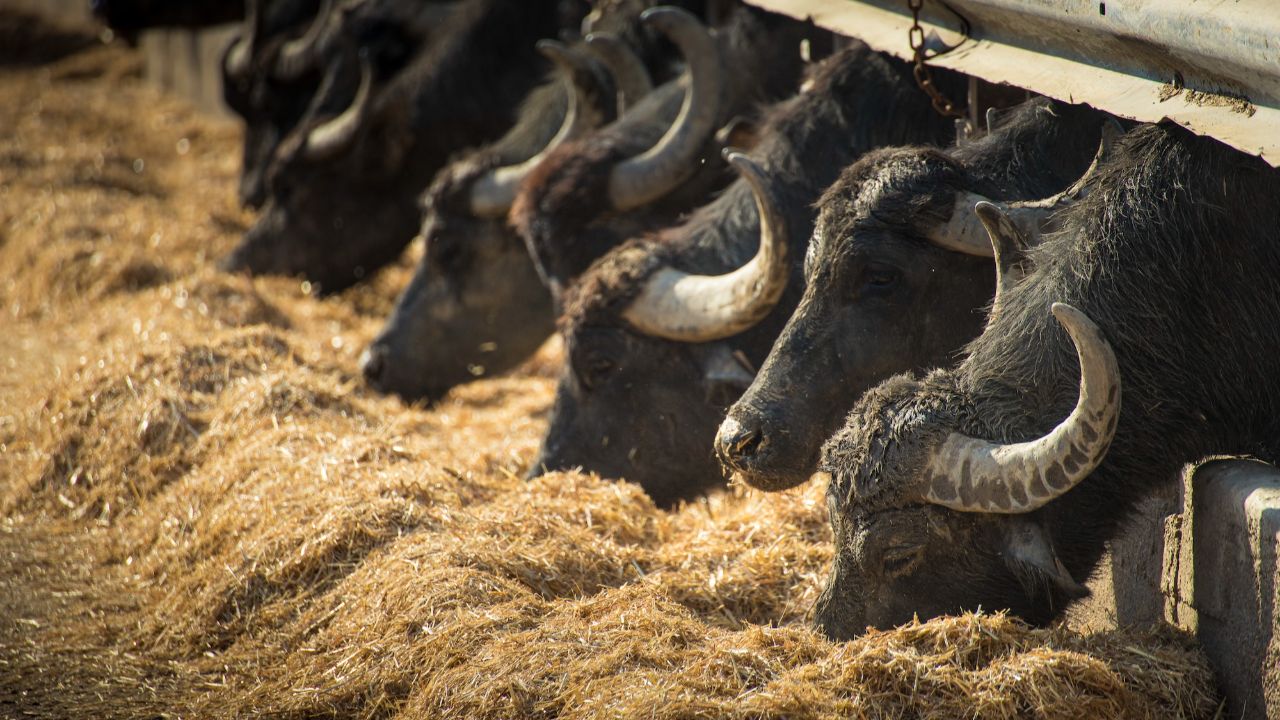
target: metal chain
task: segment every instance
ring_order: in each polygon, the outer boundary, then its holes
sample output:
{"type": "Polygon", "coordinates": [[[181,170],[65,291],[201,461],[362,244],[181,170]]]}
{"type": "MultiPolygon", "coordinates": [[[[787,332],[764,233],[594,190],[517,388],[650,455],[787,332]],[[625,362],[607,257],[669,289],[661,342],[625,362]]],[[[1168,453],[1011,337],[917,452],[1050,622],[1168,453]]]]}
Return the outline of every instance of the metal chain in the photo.
{"type": "Polygon", "coordinates": [[[912,25],[908,32],[909,45],[913,53],[913,75],[920,88],[931,97],[933,109],[943,116],[964,119],[968,117],[964,108],[958,107],[949,99],[942,94],[934,84],[928,67],[925,63],[928,58],[926,54],[926,40],[924,30],[920,23],[920,15],[924,0],[907,0],[907,4],[912,13],[912,25]]]}

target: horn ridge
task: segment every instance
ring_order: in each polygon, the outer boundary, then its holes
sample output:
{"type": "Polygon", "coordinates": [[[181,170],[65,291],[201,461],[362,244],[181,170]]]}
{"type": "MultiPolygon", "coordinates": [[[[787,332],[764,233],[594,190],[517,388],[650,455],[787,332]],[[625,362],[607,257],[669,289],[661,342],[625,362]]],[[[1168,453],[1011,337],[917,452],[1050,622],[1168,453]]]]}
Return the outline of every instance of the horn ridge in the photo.
{"type": "Polygon", "coordinates": [[[323,0],[315,16],[305,32],[297,38],[292,39],[283,44],[272,67],[272,75],[281,80],[294,80],[301,76],[316,65],[322,38],[327,33],[329,17],[333,14],[334,0],[323,0]]]}
{"type": "Polygon", "coordinates": [[[242,79],[248,74],[251,68],[252,57],[256,44],[256,38],[261,20],[261,0],[246,0],[246,20],[225,55],[225,70],[230,77],[242,79]]]}
{"type": "Polygon", "coordinates": [[[579,88],[575,81],[575,66],[582,61],[573,51],[558,41],[545,39],[537,42],[537,49],[554,63],[560,74],[565,93],[565,112],[559,129],[543,148],[525,160],[513,165],[497,167],[479,176],[473,183],[470,190],[470,206],[472,214],[478,217],[496,218],[504,216],[514,203],[519,185],[551,152],[583,131],[587,123],[580,109],[582,102],[579,88]]]}
{"type": "Polygon", "coordinates": [[[770,312],[785,290],[789,273],[787,261],[788,244],[786,223],[772,195],[764,169],[742,153],[727,149],[724,154],[726,161],[740,173],[753,194],[759,218],[760,234],[758,251],[746,264],[724,275],[711,276],[691,274],[665,266],[652,275],[641,292],[622,314],[633,327],[645,334],[683,342],[706,342],[722,339],[743,332],[756,324],[770,312]]]}
{"type": "Polygon", "coordinates": [[[648,71],[641,59],[627,43],[612,34],[602,33],[587,34],[585,40],[587,49],[603,63],[615,80],[618,94],[618,109],[619,115],[652,90],[652,81],[648,71]]]}
{"type": "Polygon", "coordinates": [[[1117,121],[1109,118],[1102,126],[1099,147],[1091,163],[1082,176],[1066,189],[1047,198],[1030,201],[997,202],[973,192],[962,192],[957,197],[948,222],[941,228],[930,234],[928,239],[934,244],[945,249],[981,257],[993,257],[991,244],[984,225],[972,210],[980,202],[986,202],[994,205],[1006,214],[1010,223],[1019,230],[1029,246],[1038,244],[1044,234],[1053,230],[1053,215],[1087,196],[1098,169],[1113,158],[1115,148],[1124,131],[1117,121]]]}
{"type": "Polygon", "coordinates": [[[1034,440],[1010,444],[997,444],[952,431],[930,458],[923,475],[922,500],[958,511],[1015,514],[1031,512],[1062,496],[1094,471],[1104,457],[1117,428],[1120,406],[1120,372],[1114,352],[1091,319],[1073,306],[1060,302],[1052,304],[1052,313],[1068,333],[1076,347],[1080,368],[1078,400],[1070,415],[1047,434],[1034,440]]]}
{"type": "Polygon", "coordinates": [[[974,211],[985,228],[989,236],[996,268],[996,288],[991,310],[988,317],[987,326],[992,324],[1000,312],[1002,300],[1008,292],[1025,274],[1020,268],[1018,264],[1025,254],[1028,246],[1026,237],[999,206],[988,201],[980,201],[975,204],[974,211]]]}
{"type": "Polygon", "coordinates": [[[653,26],[673,41],[687,60],[688,72],[684,100],[676,120],[658,142],[644,153],[621,162],[612,169],[608,182],[609,198],[615,209],[623,211],[643,206],[661,197],[683,181],[697,169],[695,158],[709,136],[714,132],[720,113],[724,70],[719,46],[714,38],[695,16],[676,7],[653,7],[641,14],[642,21],[653,26]]]}
{"type": "Polygon", "coordinates": [[[338,116],[314,128],[307,133],[304,148],[305,157],[314,161],[329,159],[348,147],[354,140],[368,112],[372,97],[373,71],[370,60],[363,53],[359,53],[360,83],[352,103],[338,116]]]}

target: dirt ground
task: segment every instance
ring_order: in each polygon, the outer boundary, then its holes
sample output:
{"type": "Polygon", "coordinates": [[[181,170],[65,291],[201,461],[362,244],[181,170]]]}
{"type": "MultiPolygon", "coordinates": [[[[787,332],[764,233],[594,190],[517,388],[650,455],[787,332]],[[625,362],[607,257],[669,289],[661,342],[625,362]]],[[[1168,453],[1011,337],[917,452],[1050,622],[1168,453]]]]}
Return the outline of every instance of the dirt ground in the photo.
{"type": "Polygon", "coordinates": [[[1220,706],[1204,657],[1183,637],[1161,628],[1078,634],[1065,629],[1033,630],[997,614],[944,619],[832,645],[803,622],[822,584],[831,553],[820,487],[771,496],[734,490],[664,513],[629,485],[570,472],[528,484],[520,480],[544,429],[560,357],[554,342],[514,374],[462,387],[433,408],[412,407],[367,391],[360,382],[357,359],[412,270],[413,254],[366,286],[331,298],[313,298],[299,281],[224,275],[213,268],[253,220],[235,204],[239,127],[204,117],[139,81],[140,58],[129,50],[0,15],[0,648],[0,717],[397,717],[1210,717],[1220,706]]]}

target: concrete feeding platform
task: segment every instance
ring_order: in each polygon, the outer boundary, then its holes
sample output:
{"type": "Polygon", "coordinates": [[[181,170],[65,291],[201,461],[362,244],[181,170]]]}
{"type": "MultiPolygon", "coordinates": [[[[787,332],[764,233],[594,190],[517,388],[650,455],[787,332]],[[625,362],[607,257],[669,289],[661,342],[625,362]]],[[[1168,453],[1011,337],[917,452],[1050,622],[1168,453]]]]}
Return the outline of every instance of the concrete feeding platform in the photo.
{"type": "Polygon", "coordinates": [[[1277,553],[1280,548],[1280,470],[1268,464],[1246,460],[1222,460],[1205,463],[1189,473],[1183,512],[1166,534],[1165,590],[1167,619],[1196,634],[1215,667],[1219,681],[1228,696],[1232,714],[1247,718],[1276,718],[1280,716],[1280,576],[1277,553]]]}
{"type": "Polygon", "coordinates": [[[1195,634],[1212,663],[1220,686],[1228,697],[1227,716],[1255,720],[1280,718],[1280,526],[1280,468],[1254,460],[1222,459],[1187,467],[1179,482],[1173,482],[1137,506],[1123,533],[1109,544],[1109,554],[1088,584],[1093,595],[1069,610],[1070,624],[1083,630],[1164,621],[1195,634]]]}

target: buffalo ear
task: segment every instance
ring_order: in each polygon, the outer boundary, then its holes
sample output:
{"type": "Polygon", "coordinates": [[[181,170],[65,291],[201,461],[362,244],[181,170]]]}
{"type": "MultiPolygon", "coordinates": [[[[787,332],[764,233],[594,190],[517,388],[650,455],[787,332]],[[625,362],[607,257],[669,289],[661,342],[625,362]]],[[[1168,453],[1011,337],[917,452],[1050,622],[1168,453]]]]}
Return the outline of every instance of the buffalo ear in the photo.
{"type": "Polygon", "coordinates": [[[1071,600],[1087,597],[1091,593],[1087,588],[1075,581],[1055,553],[1049,535],[1035,518],[1013,517],[1009,526],[1004,556],[1007,564],[1022,584],[1029,597],[1035,598],[1043,588],[1054,591],[1050,597],[1064,597],[1071,600]]]}
{"type": "Polygon", "coordinates": [[[755,372],[740,352],[735,353],[728,345],[722,342],[712,342],[704,345],[701,351],[699,360],[702,368],[705,382],[708,386],[730,389],[739,394],[746,391],[754,380],[755,372]]]}

